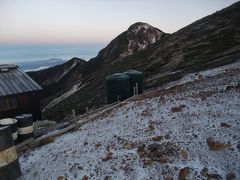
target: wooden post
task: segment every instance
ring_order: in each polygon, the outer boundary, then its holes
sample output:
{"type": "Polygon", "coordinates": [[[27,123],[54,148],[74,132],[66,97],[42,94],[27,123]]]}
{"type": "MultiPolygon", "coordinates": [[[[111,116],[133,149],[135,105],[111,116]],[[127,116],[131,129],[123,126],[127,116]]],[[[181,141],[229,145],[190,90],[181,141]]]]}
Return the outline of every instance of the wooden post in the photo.
{"type": "Polygon", "coordinates": [[[117,98],[117,102],[121,101],[120,100],[120,96],[118,94],[117,98]]]}
{"type": "Polygon", "coordinates": [[[137,95],[136,94],[136,87],[134,85],[133,90],[133,96],[137,95]]]}
{"type": "Polygon", "coordinates": [[[136,95],[138,95],[138,83],[136,83],[136,95]]]}
{"type": "MultiPolygon", "coordinates": [[[[75,110],[73,108],[72,110],[74,122],[75,126],[77,121],[75,110]]],[[[75,129],[76,131],[76,128],[75,129]]]]}
{"type": "Polygon", "coordinates": [[[77,121],[76,114],[74,109],[72,109],[72,110],[74,121],[75,124],[77,121]]]}
{"type": "Polygon", "coordinates": [[[89,111],[88,107],[86,107],[87,119],[89,119],[89,111]]]}
{"type": "Polygon", "coordinates": [[[37,118],[36,125],[36,129],[39,129],[39,120],[37,118]]]}

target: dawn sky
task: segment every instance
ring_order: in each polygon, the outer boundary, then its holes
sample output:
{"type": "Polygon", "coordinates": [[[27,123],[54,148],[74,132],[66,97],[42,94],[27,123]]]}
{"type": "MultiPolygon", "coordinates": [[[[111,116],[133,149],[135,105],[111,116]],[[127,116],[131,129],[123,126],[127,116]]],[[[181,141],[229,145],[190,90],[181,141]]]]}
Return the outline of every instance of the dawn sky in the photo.
{"type": "Polygon", "coordinates": [[[71,44],[78,43],[82,44],[107,43],[119,34],[124,31],[132,24],[139,21],[148,23],[168,33],[172,33],[189,24],[205,16],[213,13],[238,1],[235,0],[150,0],[0,0],[0,44],[4,45],[11,44],[71,44]]]}

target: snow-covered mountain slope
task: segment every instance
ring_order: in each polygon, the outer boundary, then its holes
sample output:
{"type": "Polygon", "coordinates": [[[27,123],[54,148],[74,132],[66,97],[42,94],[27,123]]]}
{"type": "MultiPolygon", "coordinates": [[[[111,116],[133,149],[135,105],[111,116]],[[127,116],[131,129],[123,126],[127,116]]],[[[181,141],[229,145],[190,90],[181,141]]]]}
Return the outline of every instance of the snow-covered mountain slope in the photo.
{"type": "Polygon", "coordinates": [[[209,178],[216,179],[235,177],[235,179],[240,179],[240,102],[240,60],[236,63],[218,68],[189,75],[182,79],[174,83],[167,85],[163,88],[143,94],[123,103],[120,107],[95,119],[91,122],[79,128],[79,130],[69,133],[57,138],[54,143],[49,144],[29,152],[20,157],[20,163],[25,179],[55,179],[59,178],[78,179],[119,179],[186,179],[205,179],[209,178]]]}

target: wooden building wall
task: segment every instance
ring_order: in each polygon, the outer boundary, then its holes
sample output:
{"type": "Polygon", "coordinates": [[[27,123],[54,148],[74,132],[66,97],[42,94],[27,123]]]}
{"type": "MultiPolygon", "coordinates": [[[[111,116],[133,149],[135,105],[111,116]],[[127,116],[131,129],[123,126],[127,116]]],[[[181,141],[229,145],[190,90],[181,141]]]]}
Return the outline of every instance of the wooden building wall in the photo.
{"type": "Polygon", "coordinates": [[[30,92],[14,95],[0,97],[0,119],[4,118],[15,117],[16,115],[29,113],[34,115],[33,116],[34,121],[39,120],[41,120],[41,116],[40,99],[40,92],[38,91],[32,91],[34,92],[30,92]]]}

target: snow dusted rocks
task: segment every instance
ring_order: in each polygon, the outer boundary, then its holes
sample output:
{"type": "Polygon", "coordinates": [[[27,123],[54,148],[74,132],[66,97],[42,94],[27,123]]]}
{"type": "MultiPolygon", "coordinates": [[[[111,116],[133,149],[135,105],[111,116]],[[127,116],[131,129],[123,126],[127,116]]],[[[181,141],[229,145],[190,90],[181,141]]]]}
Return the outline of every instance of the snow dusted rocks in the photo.
{"type": "Polygon", "coordinates": [[[152,44],[161,39],[161,38],[164,33],[161,31],[153,27],[146,23],[143,23],[139,22],[130,26],[128,30],[127,31],[128,46],[127,51],[123,52],[120,56],[120,58],[122,58],[126,56],[131,54],[136,51],[145,49],[147,47],[152,44]]]}
{"type": "Polygon", "coordinates": [[[20,163],[25,179],[55,179],[59,177],[70,179],[137,179],[141,180],[148,179],[211,179],[240,179],[240,121],[240,92],[238,88],[240,83],[240,68],[239,63],[230,68],[226,69],[221,68],[213,74],[207,71],[209,74],[201,72],[201,78],[192,78],[188,81],[185,79],[169,86],[155,91],[152,91],[136,97],[122,106],[106,114],[83,126],[77,131],[72,132],[56,138],[55,142],[46,145],[31,151],[27,154],[20,157],[20,163]],[[207,142],[208,137],[212,140],[231,145],[218,151],[214,151],[210,150],[207,142]],[[185,105],[179,110],[172,112],[172,107],[179,107],[185,105]],[[223,122],[230,125],[228,128],[220,126],[223,122]],[[225,89],[230,85],[232,88],[225,89]]]}
{"type": "Polygon", "coordinates": [[[105,48],[100,51],[97,57],[98,59],[102,59],[105,63],[114,62],[127,56],[132,54],[137,51],[145,49],[151,45],[152,44],[161,39],[166,34],[160,30],[146,23],[139,22],[130,26],[127,31],[124,32],[111,41],[105,48]]]}
{"type": "Polygon", "coordinates": [[[209,149],[213,151],[217,151],[224,150],[226,148],[230,147],[231,145],[230,144],[226,144],[215,140],[212,138],[207,138],[207,142],[209,149]]]}

